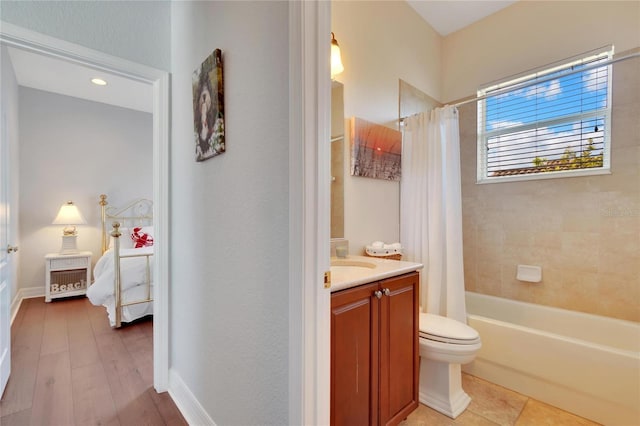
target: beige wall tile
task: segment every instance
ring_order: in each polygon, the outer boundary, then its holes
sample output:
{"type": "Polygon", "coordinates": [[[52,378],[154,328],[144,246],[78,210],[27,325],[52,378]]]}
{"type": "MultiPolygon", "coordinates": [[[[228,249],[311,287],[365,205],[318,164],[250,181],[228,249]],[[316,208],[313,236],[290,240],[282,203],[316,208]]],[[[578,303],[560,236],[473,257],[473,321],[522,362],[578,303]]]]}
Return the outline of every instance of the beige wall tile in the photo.
{"type": "Polygon", "coordinates": [[[614,273],[609,274],[601,274],[598,278],[598,310],[607,312],[614,311],[618,313],[617,317],[628,320],[635,321],[640,321],[640,305],[637,300],[640,300],[640,274],[633,277],[629,277],[614,273]]]}
{"type": "Polygon", "coordinates": [[[496,296],[502,296],[501,285],[500,280],[496,277],[486,276],[482,276],[478,275],[475,281],[475,291],[484,294],[496,296]]]}
{"type": "MultiPolygon", "coordinates": [[[[471,247],[465,248],[465,279],[468,290],[503,297],[640,322],[640,187],[640,63],[637,59],[614,65],[612,116],[612,171],[610,175],[475,185],[475,175],[467,174],[463,187],[463,205],[465,241],[471,247]],[[543,282],[538,284],[522,283],[515,279],[515,269],[518,264],[540,265],[543,269],[543,282]]],[[[476,171],[476,107],[460,108],[462,169],[476,171]]]]}
{"type": "Polygon", "coordinates": [[[534,248],[560,249],[562,244],[561,233],[552,231],[539,230],[533,233],[533,240],[532,244],[534,248]]]}
{"type": "Polygon", "coordinates": [[[593,312],[597,309],[598,299],[592,296],[598,293],[599,273],[577,270],[572,272],[565,272],[564,277],[561,294],[557,295],[558,306],[566,309],[584,312],[593,312]]]}
{"type": "Polygon", "coordinates": [[[635,99],[633,104],[617,106],[614,102],[612,109],[611,146],[613,150],[620,147],[637,146],[637,138],[640,133],[640,122],[637,118],[640,114],[640,107],[638,104],[639,100],[635,99]]]}

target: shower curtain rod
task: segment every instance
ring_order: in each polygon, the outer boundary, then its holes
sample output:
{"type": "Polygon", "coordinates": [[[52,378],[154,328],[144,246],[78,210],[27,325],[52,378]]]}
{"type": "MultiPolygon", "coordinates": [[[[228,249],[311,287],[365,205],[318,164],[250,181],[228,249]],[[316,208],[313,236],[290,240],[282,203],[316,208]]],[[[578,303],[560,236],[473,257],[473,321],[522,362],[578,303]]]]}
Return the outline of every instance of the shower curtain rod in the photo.
{"type": "Polygon", "coordinates": [[[640,56],[640,52],[632,54],[598,63],[589,65],[582,68],[573,70],[565,73],[560,76],[552,76],[532,82],[523,83],[519,85],[510,86],[509,88],[501,89],[493,92],[489,95],[478,96],[452,105],[456,107],[476,101],[485,99],[488,97],[495,96],[512,90],[515,88],[522,88],[556,79],[562,77],[609,65],[618,62],[640,56]]]}
{"type": "MultiPolygon", "coordinates": [[[[522,88],[537,84],[547,82],[559,77],[557,76],[549,77],[533,82],[528,82],[495,91],[488,95],[477,96],[451,105],[457,108],[458,107],[470,103],[475,102],[513,90],[515,88],[522,88]]],[[[609,65],[611,64],[640,56],[640,52],[631,54],[625,56],[594,64],[562,74],[562,77],[609,65]]],[[[408,116],[404,117],[401,117],[399,121],[402,126],[405,120],[408,116]]]]}

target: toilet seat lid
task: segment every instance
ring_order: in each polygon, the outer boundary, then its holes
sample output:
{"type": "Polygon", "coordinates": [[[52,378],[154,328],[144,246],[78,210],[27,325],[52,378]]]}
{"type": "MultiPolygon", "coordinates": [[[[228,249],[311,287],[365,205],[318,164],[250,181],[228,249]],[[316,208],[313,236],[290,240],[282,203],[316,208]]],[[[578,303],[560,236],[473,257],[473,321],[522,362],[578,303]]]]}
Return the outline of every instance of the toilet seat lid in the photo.
{"type": "Polygon", "coordinates": [[[439,341],[463,344],[472,344],[479,340],[479,335],[476,330],[463,323],[447,317],[426,313],[420,313],[419,322],[419,326],[420,336],[425,338],[439,341]]]}

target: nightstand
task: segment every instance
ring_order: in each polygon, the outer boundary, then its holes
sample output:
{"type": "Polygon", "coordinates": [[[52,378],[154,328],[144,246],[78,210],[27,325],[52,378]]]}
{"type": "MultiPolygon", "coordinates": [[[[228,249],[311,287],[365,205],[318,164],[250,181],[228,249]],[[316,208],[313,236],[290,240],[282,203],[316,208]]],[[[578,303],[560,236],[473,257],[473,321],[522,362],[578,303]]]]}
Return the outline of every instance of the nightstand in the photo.
{"type": "Polygon", "coordinates": [[[74,254],[67,254],[53,253],[45,255],[46,268],[45,302],[49,302],[55,298],[75,296],[86,294],[87,287],[91,284],[91,263],[92,253],[88,251],[82,251],[74,254]]]}

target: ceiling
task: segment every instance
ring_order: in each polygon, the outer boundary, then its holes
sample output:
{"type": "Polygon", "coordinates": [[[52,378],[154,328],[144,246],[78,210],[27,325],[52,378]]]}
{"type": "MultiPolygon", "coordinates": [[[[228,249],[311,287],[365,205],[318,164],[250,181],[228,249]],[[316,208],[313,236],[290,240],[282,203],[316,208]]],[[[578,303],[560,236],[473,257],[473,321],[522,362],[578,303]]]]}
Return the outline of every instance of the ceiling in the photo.
{"type": "MultiPolygon", "coordinates": [[[[150,113],[152,112],[152,86],[150,85],[59,59],[29,52],[14,48],[8,48],[19,86],[32,88],[150,113]],[[107,86],[96,86],[89,81],[95,77],[100,77],[108,82],[107,86]]],[[[445,36],[465,27],[514,3],[510,0],[489,1],[479,0],[474,1],[442,0],[406,0],[409,5],[430,25],[441,35],[445,36]]]]}
{"type": "Polygon", "coordinates": [[[497,0],[490,1],[481,0],[471,1],[467,0],[463,1],[453,0],[406,0],[409,5],[432,27],[441,35],[445,36],[463,28],[492,14],[516,2],[517,0],[497,0]]]}
{"type": "Polygon", "coordinates": [[[17,48],[9,47],[8,52],[15,71],[17,81],[19,86],[27,87],[93,101],[145,112],[152,113],[153,87],[149,84],[140,82],[127,78],[101,71],[64,60],[30,52],[17,48]],[[106,86],[98,86],[90,82],[93,77],[99,77],[108,82],[106,86]]]}

